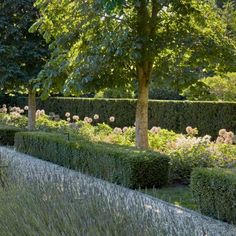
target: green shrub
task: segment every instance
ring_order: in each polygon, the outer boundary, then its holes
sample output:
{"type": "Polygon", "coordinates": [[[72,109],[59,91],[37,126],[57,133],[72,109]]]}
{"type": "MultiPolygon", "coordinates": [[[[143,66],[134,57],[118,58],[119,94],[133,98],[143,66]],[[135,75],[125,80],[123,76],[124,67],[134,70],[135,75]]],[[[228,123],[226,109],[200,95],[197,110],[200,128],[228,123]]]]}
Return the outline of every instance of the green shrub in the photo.
{"type": "Polygon", "coordinates": [[[0,125],[0,145],[14,145],[14,138],[16,133],[22,131],[21,129],[13,127],[3,127],[5,126],[1,127],[0,125]]]}
{"type": "Polygon", "coordinates": [[[172,89],[164,88],[163,89],[159,88],[154,88],[156,87],[152,88],[151,86],[149,93],[149,99],[162,100],[185,100],[185,98],[178,93],[178,91],[172,89]]]}
{"type": "Polygon", "coordinates": [[[22,132],[15,135],[15,147],[20,151],[40,158],[72,169],[81,171],[106,180],[134,188],[160,186],[167,184],[168,178],[169,158],[165,155],[150,151],[143,151],[128,147],[102,143],[94,143],[84,139],[78,138],[77,142],[73,141],[66,141],[63,135],[35,132],[22,132]]]}
{"type": "MultiPolygon", "coordinates": [[[[236,103],[232,102],[201,102],[179,101],[165,101],[149,100],[149,128],[156,126],[177,132],[184,132],[187,126],[197,127],[199,131],[199,135],[203,135],[208,134],[214,137],[216,137],[220,129],[224,128],[232,131],[236,133],[236,103]]],[[[115,127],[133,126],[135,119],[136,99],[106,99],[72,98],[65,98],[61,97],[59,98],[51,98],[45,101],[38,100],[38,108],[45,109],[46,113],[55,112],[64,118],[66,112],[70,112],[73,115],[79,115],[82,120],[86,116],[94,117],[92,116],[97,113],[100,117],[98,121],[100,123],[105,122],[105,123],[109,122],[109,116],[115,116],[115,122],[109,124],[115,127]]],[[[23,107],[28,101],[24,98],[18,98],[18,106],[23,107]]]]}
{"type": "Polygon", "coordinates": [[[196,201],[202,213],[216,218],[227,222],[236,224],[236,169],[223,169],[217,168],[213,169],[199,168],[193,171],[191,177],[191,187],[196,201]]]}

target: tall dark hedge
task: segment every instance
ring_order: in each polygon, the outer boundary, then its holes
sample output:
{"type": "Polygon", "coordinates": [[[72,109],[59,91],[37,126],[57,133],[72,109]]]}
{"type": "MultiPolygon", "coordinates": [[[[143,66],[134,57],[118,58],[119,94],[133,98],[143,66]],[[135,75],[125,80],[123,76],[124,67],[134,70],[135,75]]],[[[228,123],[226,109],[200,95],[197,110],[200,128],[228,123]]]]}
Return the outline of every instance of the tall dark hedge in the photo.
{"type": "Polygon", "coordinates": [[[17,100],[15,96],[9,96],[4,94],[0,94],[0,106],[1,108],[3,104],[7,105],[8,106],[12,106],[16,105],[17,102],[15,101],[17,100]]]}
{"type": "MultiPolygon", "coordinates": [[[[187,126],[198,127],[200,135],[207,134],[211,135],[215,137],[220,129],[223,128],[236,132],[236,102],[204,102],[182,101],[167,101],[149,100],[149,127],[155,126],[159,126],[167,129],[171,129],[177,132],[184,132],[187,126]]],[[[110,116],[115,116],[116,119],[113,126],[123,127],[133,125],[135,121],[135,116],[136,100],[132,99],[105,99],[83,98],[65,98],[61,97],[59,98],[51,98],[45,101],[38,100],[38,108],[45,109],[47,113],[50,112],[54,112],[58,114],[63,118],[66,111],[72,114],[77,114],[82,118],[85,116],[92,116],[99,113],[100,121],[107,122],[110,116]]],[[[18,98],[18,103],[22,108],[26,103],[26,98],[18,98]]]]}

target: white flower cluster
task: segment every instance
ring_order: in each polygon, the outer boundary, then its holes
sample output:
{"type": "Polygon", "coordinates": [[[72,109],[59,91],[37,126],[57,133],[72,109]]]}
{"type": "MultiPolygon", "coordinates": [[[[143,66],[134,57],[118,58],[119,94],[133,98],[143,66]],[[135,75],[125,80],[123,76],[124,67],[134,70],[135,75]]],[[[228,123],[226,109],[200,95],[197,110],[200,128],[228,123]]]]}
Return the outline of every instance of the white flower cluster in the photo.
{"type": "Polygon", "coordinates": [[[211,142],[211,136],[207,135],[206,135],[203,137],[191,137],[189,136],[187,137],[183,135],[176,139],[175,146],[177,149],[185,148],[183,149],[189,149],[195,146],[202,144],[210,144],[211,142]]]}
{"type": "Polygon", "coordinates": [[[40,116],[44,116],[45,114],[45,110],[37,110],[36,113],[36,118],[37,120],[40,116]]]}
{"type": "Polygon", "coordinates": [[[222,129],[219,131],[219,135],[216,141],[216,143],[220,143],[231,144],[236,143],[236,138],[235,134],[231,131],[228,132],[226,129],[222,129]]]}
{"type": "Polygon", "coordinates": [[[187,126],[189,127],[186,127],[186,131],[187,135],[191,136],[195,136],[198,135],[198,129],[196,128],[192,128],[191,126],[187,126]]]}
{"type": "Polygon", "coordinates": [[[1,107],[3,108],[0,108],[0,113],[7,113],[8,110],[5,104],[1,107]]]}
{"type": "Polygon", "coordinates": [[[84,117],[84,122],[90,124],[93,122],[93,119],[89,117],[84,117]]]}

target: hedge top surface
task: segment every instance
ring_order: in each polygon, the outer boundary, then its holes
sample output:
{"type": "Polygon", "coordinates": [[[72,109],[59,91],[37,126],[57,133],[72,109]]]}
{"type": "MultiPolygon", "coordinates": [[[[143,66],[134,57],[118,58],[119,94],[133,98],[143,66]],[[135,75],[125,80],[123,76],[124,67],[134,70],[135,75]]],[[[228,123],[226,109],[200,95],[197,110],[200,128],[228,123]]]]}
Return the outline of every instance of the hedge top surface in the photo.
{"type": "Polygon", "coordinates": [[[66,140],[62,135],[56,133],[30,132],[20,132],[15,135],[15,146],[17,150],[37,157],[46,160],[48,160],[66,167],[84,172],[97,177],[126,186],[134,188],[145,187],[161,186],[166,184],[168,180],[169,164],[169,157],[163,154],[152,151],[145,151],[132,148],[104,143],[98,143],[92,142],[83,138],[79,138],[71,141],[66,140]]]}
{"type": "Polygon", "coordinates": [[[90,146],[90,150],[92,147],[99,148],[97,149],[108,151],[112,153],[118,151],[121,155],[122,153],[125,158],[139,157],[140,158],[148,158],[161,156],[164,157],[169,160],[169,158],[167,155],[163,154],[150,150],[141,150],[134,147],[125,146],[121,145],[107,143],[99,142],[93,142],[87,139],[81,137],[77,137],[76,140],[66,140],[66,136],[62,134],[57,133],[35,132],[19,132],[15,135],[24,136],[24,135],[29,136],[42,138],[45,140],[50,140],[69,145],[76,147],[86,146],[90,146]]]}
{"type": "MultiPolygon", "coordinates": [[[[91,101],[104,101],[108,102],[111,101],[113,102],[117,100],[119,101],[123,101],[136,102],[137,100],[138,99],[122,98],[92,98],[74,97],[50,97],[50,99],[57,100],[72,100],[91,101]]],[[[180,100],[163,100],[149,99],[149,102],[153,102],[168,103],[177,103],[184,104],[182,103],[191,104],[205,104],[203,103],[210,104],[231,104],[236,105],[236,102],[230,101],[198,101],[180,100]]],[[[22,98],[24,98],[23,96],[22,98]]]]}
{"type": "Polygon", "coordinates": [[[236,168],[230,168],[232,169],[224,168],[198,168],[194,169],[191,175],[191,184],[193,187],[195,183],[202,183],[202,185],[204,180],[204,183],[210,184],[210,187],[217,190],[217,189],[220,185],[221,189],[223,187],[227,188],[229,184],[231,186],[233,185],[236,192],[236,168]]]}
{"type": "Polygon", "coordinates": [[[3,131],[7,130],[5,131],[9,130],[12,131],[10,130],[15,131],[24,131],[22,130],[24,129],[13,126],[8,126],[0,125],[0,130],[5,130],[3,131]]]}

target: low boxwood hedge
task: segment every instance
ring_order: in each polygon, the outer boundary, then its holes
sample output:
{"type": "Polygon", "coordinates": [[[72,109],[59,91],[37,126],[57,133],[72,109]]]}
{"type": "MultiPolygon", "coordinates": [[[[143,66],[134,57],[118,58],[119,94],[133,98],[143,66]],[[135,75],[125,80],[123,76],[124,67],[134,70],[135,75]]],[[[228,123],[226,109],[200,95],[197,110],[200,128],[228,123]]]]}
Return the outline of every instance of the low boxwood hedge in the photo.
{"type": "Polygon", "coordinates": [[[34,156],[75,170],[79,170],[85,173],[119,184],[132,188],[145,187],[161,186],[166,184],[168,180],[169,162],[169,158],[162,154],[150,151],[142,151],[134,148],[102,143],[94,143],[82,138],[75,141],[67,141],[63,135],[38,132],[22,132],[15,135],[15,146],[17,150],[34,156]]]}
{"type": "Polygon", "coordinates": [[[216,168],[212,169],[202,168],[197,168],[192,172],[191,179],[191,188],[193,192],[194,197],[199,208],[202,213],[216,218],[227,222],[236,224],[236,169],[226,169],[216,168]]]}
{"type": "Polygon", "coordinates": [[[0,145],[14,145],[14,137],[16,133],[22,131],[21,129],[14,127],[10,127],[0,126],[0,145]]]}

